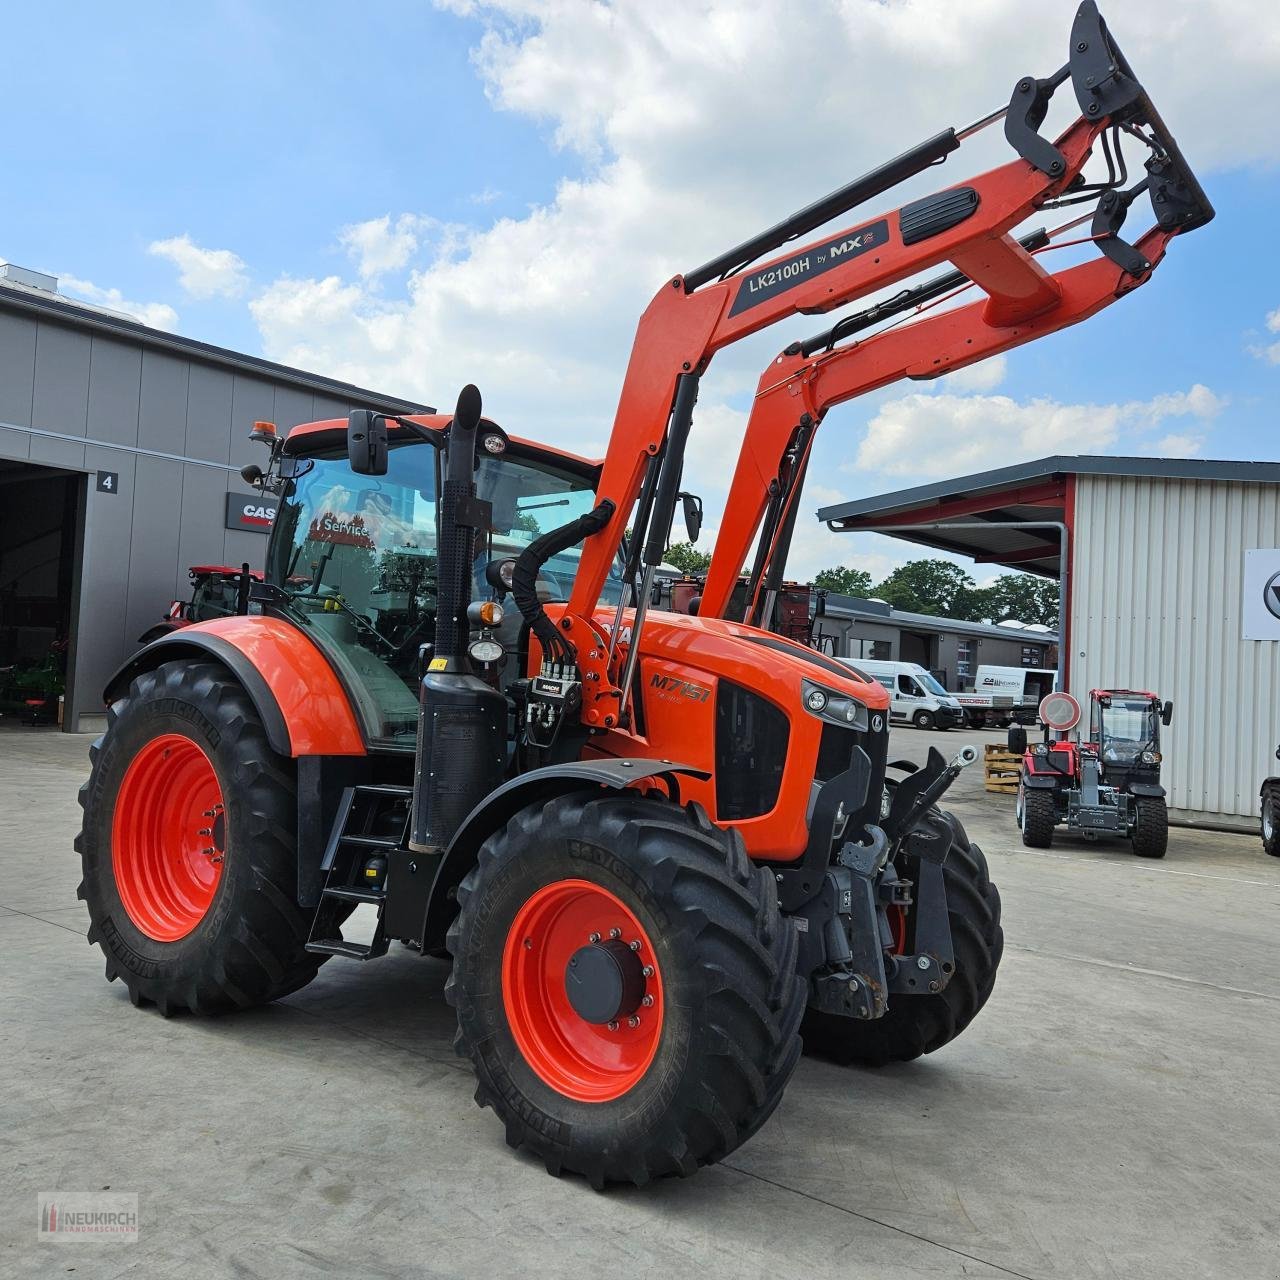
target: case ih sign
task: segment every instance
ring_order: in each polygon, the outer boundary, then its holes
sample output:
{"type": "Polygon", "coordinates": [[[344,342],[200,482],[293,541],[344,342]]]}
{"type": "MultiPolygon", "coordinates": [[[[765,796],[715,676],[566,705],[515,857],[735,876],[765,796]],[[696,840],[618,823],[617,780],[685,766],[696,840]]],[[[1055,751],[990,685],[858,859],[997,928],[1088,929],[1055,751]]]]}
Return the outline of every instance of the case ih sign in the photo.
{"type": "Polygon", "coordinates": [[[230,530],[241,530],[268,533],[276,514],[276,498],[263,495],[250,495],[228,492],[226,499],[225,527],[230,530]]]}

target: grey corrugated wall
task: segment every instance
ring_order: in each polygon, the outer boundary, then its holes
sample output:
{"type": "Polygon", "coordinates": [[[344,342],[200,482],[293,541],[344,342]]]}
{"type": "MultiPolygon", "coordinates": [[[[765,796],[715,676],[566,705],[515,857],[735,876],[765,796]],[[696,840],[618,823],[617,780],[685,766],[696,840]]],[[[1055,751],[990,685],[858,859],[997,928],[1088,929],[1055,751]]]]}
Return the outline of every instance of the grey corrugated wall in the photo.
{"type": "Polygon", "coordinates": [[[86,525],[78,605],[73,687],[67,691],[68,728],[79,715],[100,713],[102,684],[135,647],[141,631],[159,619],[172,597],[188,595],[187,566],[203,562],[262,565],[267,540],[263,535],[224,529],[225,495],[230,490],[249,492],[236,474],[244,462],[264,460],[264,451],[246,438],[254,419],[271,419],[283,430],[304,421],[346,416],[352,406],[377,407],[374,401],[353,402],[181,356],[69,324],[0,310],[0,457],[87,473],[86,525]],[[113,495],[96,492],[94,481],[99,469],[119,473],[119,492],[113,495]]]}
{"type": "Polygon", "coordinates": [[[1191,820],[1238,822],[1258,816],[1258,787],[1262,777],[1275,772],[1274,752],[1280,733],[1280,643],[1242,640],[1242,579],[1245,549],[1280,546],[1280,488],[1270,484],[1080,476],[1076,480],[1073,582],[1071,608],[1071,691],[1083,700],[1091,687],[1146,687],[1175,703],[1173,725],[1164,732],[1164,776],[1171,808],[1191,820]]]}

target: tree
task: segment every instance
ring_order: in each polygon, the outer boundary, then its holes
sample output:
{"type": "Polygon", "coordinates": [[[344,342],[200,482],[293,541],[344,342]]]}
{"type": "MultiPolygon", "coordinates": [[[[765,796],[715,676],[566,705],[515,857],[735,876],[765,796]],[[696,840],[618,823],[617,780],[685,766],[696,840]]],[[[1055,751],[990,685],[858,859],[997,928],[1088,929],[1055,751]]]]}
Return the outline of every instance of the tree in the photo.
{"type": "Polygon", "coordinates": [[[1023,573],[1002,574],[990,587],[985,589],[985,615],[995,622],[1010,618],[1027,623],[1037,623],[1057,628],[1059,624],[1059,587],[1057,582],[1023,573]]]}
{"type": "Polygon", "coordinates": [[[813,583],[814,587],[852,596],[866,597],[871,594],[873,587],[871,575],[864,570],[842,566],[823,569],[815,577],[813,583]]]}
{"type": "Polygon", "coordinates": [[[975,582],[962,568],[949,562],[931,559],[909,561],[895,570],[875,588],[875,594],[897,609],[930,615],[964,619],[971,618],[980,600],[975,582]]]}
{"type": "Polygon", "coordinates": [[[689,576],[697,576],[706,572],[711,562],[711,554],[698,551],[690,542],[678,542],[670,545],[665,552],[664,561],[674,566],[689,576]]]}

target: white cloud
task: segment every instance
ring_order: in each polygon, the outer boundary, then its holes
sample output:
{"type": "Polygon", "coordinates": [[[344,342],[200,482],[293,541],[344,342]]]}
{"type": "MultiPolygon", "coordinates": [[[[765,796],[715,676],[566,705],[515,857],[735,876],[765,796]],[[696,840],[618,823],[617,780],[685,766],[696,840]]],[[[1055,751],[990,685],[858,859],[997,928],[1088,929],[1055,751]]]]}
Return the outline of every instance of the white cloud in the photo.
{"type": "Polygon", "coordinates": [[[176,330],[178,323],[178,314],[170,305],[157,302],[136,302],[126,299],[118,288],[101,288],[92,282],[62,273],[58,278],[60,292],[83,299],[96,305],[127,315],[150,327],[168,331],[176,330]]]}
{"type": "Polygon", "coordinates": [[[374,280],[386,273],[405,269],[419,251],[422,233],[436,225],[433,219],[405,212],[393,220],[390,214],[374,219],[344,227],[339,234],[339,240],[354,262],[362,279],[374,280]]]}
{"type": "MultiPolygon", "coordinates": [[[[1280,340],[1266,345],[1251,345],[1249,349],[1250,353],[1271,364],[1280,364],[1280,340]]],[[[1280,333],[1280,307],[1268,314],[1265,322],[1267,330],[1272,333],[1280,333]]]]}
{"type": "Polygon", "coordinates": [[[1205,436],[1182,433],[1173,433],[1165,436],[1157,442],[1151,452],[1157,456],[1176,458],[1189,458],[1200,454],[1204,442],[1205,436]]]}
{"type": "MultiPolygon", "coordinates": [[[[1186,392],[1160,394],[1148,401],[1105,404],[1065,404],[1042,398],[1021,402],[1004,395],[911,394],[885,403],[870,424],[857,452],[857,469],[899,476],[937,476],[961,474],[1057,453],[1115,452],[1124,430],[1141,435],[1172,418],[1193,417],[1205,423],[1220,414],[1224,401],[1199,383],[1186,392]]],[[[1197,450],[1204,437],[1166,435],[1173,456],[1189,456],[1185,450],[1193,443],[1197,450]]],[[[1131,439],[1127,448],[1143,447],[1131,439]]]]}
{"type": "MultiPolygon", "coordinates": [[[[1076,0],[1046,0],[1029,23],[1022,0],[971,0],[959,21],[952,0],[820,0],[805,10],[804,30],[821,38],[797,38],[796,7],[785,0],[624,0],[608,5],[562,0],[448,0],[443,5],[483,26],[473,60],[496,107],[543,124],[581,176],[563,179],[549,202],[478,228],[456,230],[427,246],[414,214],[386,215],[343,243],[355,256],[355,280],[280,278],[252,303],[266,354],[395,393],[446,405],[464,382],[477,381],[490,412],[513,431],[597,454],[606,441],[638,317],[662,283],[948,124],[960,126],[1004,99],[1022,72],[1050,73],[1062,60],[1076,0]]],[[[1191,159],[1203,169],[1280,159],[1270,119],[1280,113],[1280,9],[1238,0],[1130,0],[1113,25],[1191,159]]],[[[729,410],[781,346],[825,324],[812,316],[795,320],[719,354],[703,385],[692,443],[722,489],[741,425],[729,410]]],[[[968,436],[946,417],[949,404],[968,405],[978,466],[1003,453],[1008,432],[1026,432],[1031,420],[1008,398],[956,394],[995,391],[1018,354],[955,373],[921,397],[938,417],[931,466],[962,471],[955,444],[968,436]],[[1005,437],[995,433],[986,400],[1006,406],[1005,437]]],[[[1102,448],[1122,430],[1154,429],[1159,412],[1121,418],[1117,407],[1054,405],[1050,429],[1029,452],[1102,448]]],[[[876,207],[920,196],[1009,158],[998,127],[966,144],[961,154],[876,202],[876,207]]],[[[708,532],[714,521],[711,483],[690,463],[690,482],[708,493],[708,532]]],[[[1064,88],[1045,128],[1051,134],[1072,95],[1064,88]]]]}
{"type": "Polygon", "coordinates": [[[1008,362],[1007,355],[999,354],[957,371],[937,380],[937,385],[949,391],[989,391],[1000,385],[1007,375],[1008,362]]]}
{"type": "Polygon", "coordinates": [[[197,300],[206,300],[217,297],[233,298],[242,294],[249,283],[243,260],[229,249],[207,249],[195,244],[187,233],[180,236],[152,242],[147,252],[170,262],[179,270],[179,284],[188,296],[197,300]]]}

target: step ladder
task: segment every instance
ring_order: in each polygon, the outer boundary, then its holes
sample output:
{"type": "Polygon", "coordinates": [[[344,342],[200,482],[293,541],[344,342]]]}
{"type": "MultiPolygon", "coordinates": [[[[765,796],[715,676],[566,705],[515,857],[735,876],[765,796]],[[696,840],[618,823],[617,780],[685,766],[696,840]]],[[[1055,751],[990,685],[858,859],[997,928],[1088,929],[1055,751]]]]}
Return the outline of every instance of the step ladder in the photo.
{"type": "Polygon", "coordinates": [[[385,955],[389,944],[383,925],[388,862],[391,850],[404,847],[410,819],[412,787],[387,784],[368,784],[345,788],[321,867],[326,879],[305,948],[310,953],[366,960],[385,955]],[[377,926],[370,943],[348,941],[342,934],[342,924],[353,908],[364,903],[378,907],[377,926]]]}

